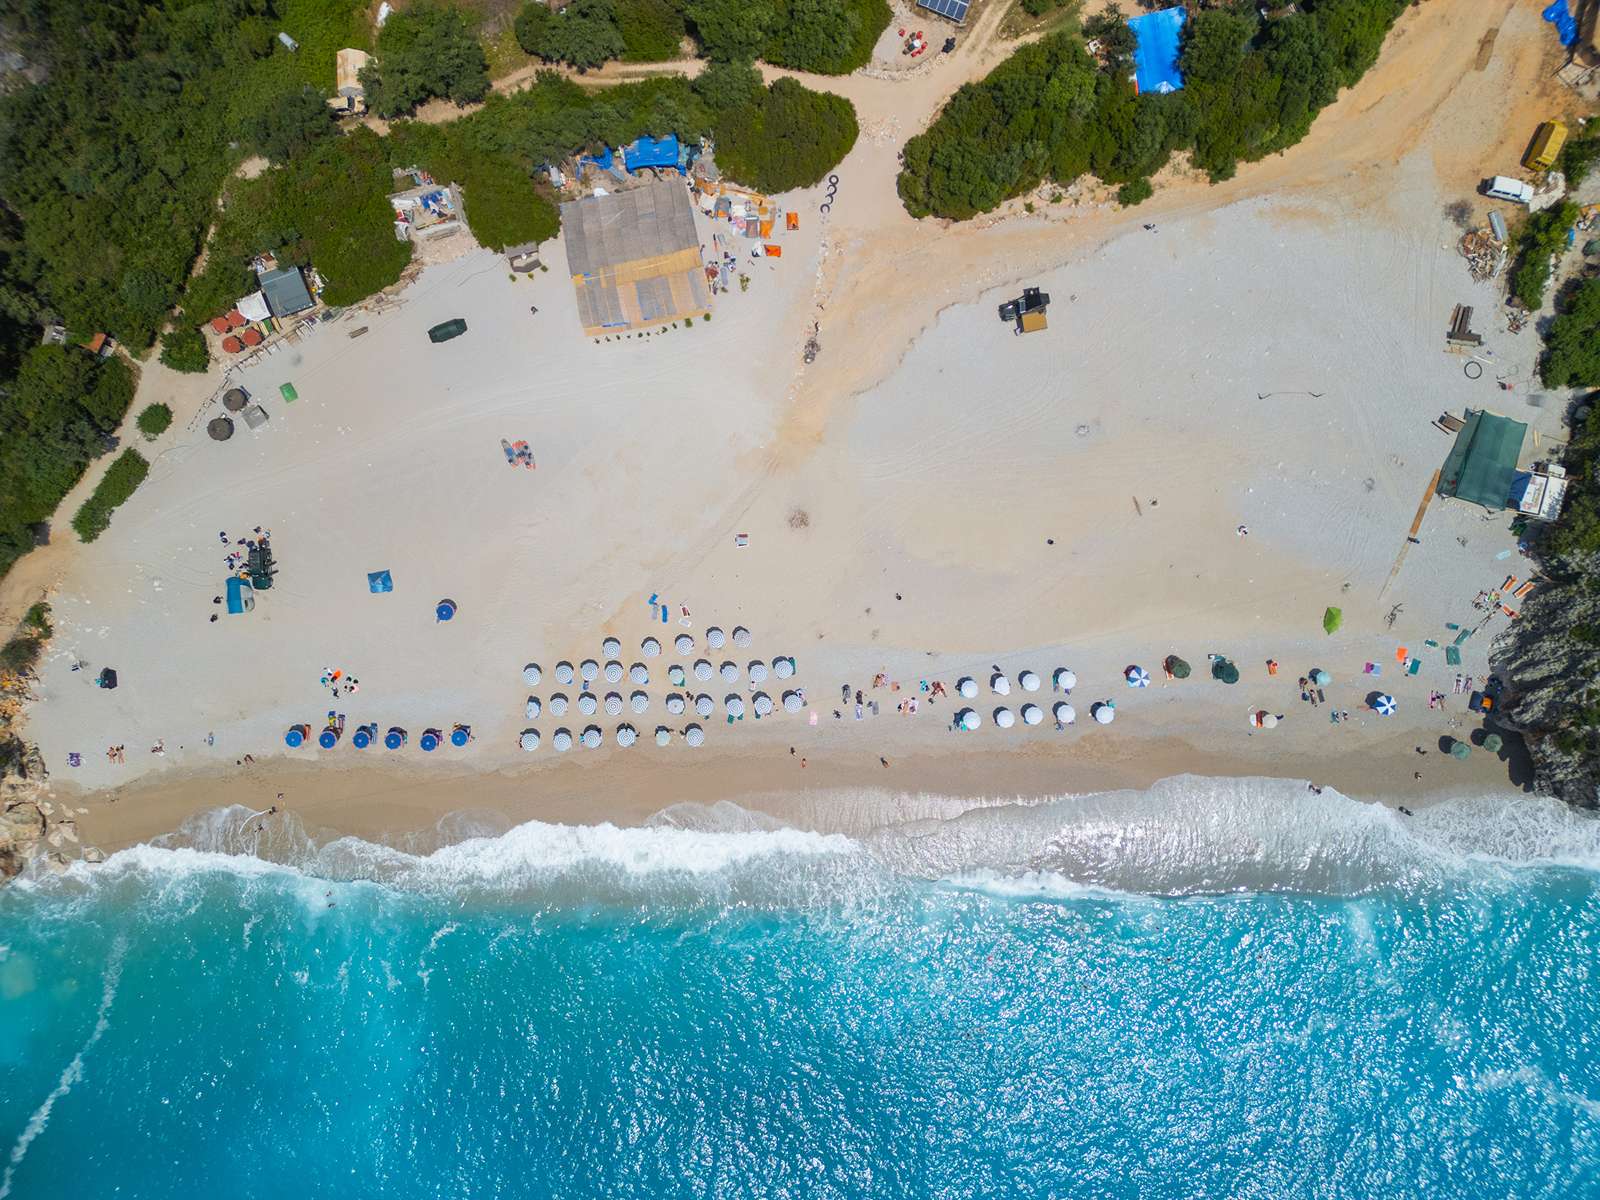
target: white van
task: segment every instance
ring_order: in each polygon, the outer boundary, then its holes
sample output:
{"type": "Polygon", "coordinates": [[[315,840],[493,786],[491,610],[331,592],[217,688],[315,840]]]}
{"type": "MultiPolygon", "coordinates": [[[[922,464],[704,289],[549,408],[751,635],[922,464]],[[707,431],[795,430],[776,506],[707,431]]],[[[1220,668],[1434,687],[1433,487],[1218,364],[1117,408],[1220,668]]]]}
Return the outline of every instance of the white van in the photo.
{"type": "Polygon", "coordinates": [[[1484,189],[1484,194],[1490,198],[1528,205],[1534,197],[1534,189],[1530,184],[1510,177],[1496,176],[1489,180],[1484,189]]]}

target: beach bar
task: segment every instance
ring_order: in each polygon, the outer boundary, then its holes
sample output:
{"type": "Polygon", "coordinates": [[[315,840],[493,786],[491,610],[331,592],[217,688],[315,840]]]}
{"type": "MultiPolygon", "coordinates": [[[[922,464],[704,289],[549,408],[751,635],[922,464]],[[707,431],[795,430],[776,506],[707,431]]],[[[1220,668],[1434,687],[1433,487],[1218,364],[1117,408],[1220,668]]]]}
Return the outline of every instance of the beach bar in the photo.
{"type": "Polygon", "coordinates": [[[681,181],[662,180],[615,194],[593,196],[561,204],[563,238],[584,332],[591,336],[639,329],[709,313],[711,307],[689,193],[681,181]]]}

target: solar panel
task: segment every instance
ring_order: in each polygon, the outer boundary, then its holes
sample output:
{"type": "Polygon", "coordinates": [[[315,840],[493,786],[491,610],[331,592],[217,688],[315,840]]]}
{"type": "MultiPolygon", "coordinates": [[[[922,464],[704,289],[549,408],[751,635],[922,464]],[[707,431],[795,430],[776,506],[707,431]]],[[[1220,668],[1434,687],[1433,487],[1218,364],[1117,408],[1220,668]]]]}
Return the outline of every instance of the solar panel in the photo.
{"type": "Polygon", "coordinates": [[[917,0],[918,6],[951,20],[958,24],[964,23],[970,6],[970,0],[917,0]]]}

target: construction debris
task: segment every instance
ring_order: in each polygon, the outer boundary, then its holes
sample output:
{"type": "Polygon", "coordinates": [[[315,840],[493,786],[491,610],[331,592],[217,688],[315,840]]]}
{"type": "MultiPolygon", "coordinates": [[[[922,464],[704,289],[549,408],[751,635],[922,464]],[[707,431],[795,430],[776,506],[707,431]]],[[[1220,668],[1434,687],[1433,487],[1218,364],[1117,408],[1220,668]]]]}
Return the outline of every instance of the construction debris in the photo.
{"type": "Polygon", "coordinates": [[[1473,307],[1457,304],[1454,309],[1450,325],[1445,335],[1447,342],[1460,345],[1477,346],[1482,344],[1482,336],[1471,331],[1470,324],[1473,312],[1473,307]]]}
{"type": "Polygon", "coordinates": [[[1496,239],[1489,229],[1474,229],[1464,233],[1458,243],[1458,251],[1468,261],[1471,278],[1476,282],[1484,282],[1494,278],[1504,267],[1508,256],[1507,247],[1496,239]]]}

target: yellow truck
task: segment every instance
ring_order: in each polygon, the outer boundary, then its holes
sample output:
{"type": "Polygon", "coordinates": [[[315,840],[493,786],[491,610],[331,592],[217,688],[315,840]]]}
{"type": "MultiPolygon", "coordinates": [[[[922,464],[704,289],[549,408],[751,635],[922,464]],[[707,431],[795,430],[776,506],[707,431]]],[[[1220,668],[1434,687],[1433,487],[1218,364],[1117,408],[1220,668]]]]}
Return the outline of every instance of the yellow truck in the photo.
{"type": "Polygon", "coordinates": [[[1547,171],[1553,166],[1567,138],[1568,132],[1567,128],[1562,122],[1551,120],[1540,125],[1522,164],[1530,170],[1547,171]]]}

